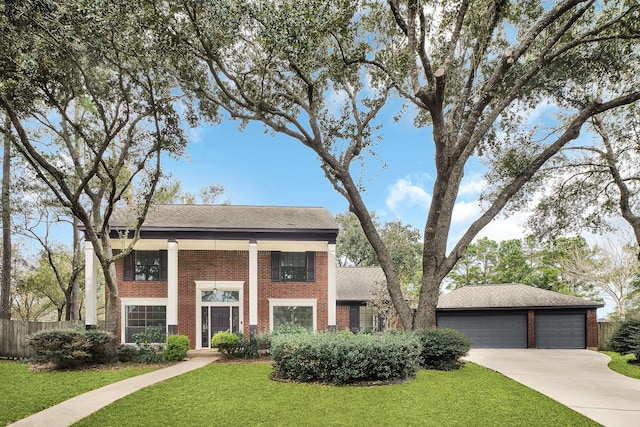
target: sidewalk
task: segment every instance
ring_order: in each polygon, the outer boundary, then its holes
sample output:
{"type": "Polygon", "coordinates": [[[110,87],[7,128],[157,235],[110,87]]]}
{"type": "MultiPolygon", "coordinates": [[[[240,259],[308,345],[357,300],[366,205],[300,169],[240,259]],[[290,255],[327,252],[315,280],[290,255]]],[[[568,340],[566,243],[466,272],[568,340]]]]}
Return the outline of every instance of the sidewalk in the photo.
{"type": "Polygon", "coordinates": [[[123,380],[77,396],[9,425],[9,427],[64,427],[69,426],[117,400],[125,396],[148,386],[199,368],[218,359],[213,357],[196,357],[183,362],[145,374],[123,380]]]}

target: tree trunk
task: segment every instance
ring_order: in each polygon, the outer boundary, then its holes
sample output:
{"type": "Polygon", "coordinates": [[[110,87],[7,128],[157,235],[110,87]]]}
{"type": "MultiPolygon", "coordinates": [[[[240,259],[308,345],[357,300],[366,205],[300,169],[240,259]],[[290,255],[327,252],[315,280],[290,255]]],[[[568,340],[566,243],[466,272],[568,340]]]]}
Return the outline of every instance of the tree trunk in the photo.
{"type": "Polygon", "coordinates": [[[3,168],[1,205],[2,213],[2,232],[3,236],[2,245],[2,272],[0,292],[0,319],[11,319],[10,291],[11,283],[11,260],[12,256],[11,237],[11,222],[10,191],[10,174],[11,152],[11,146],[9,137],[5,135],[3,147],[3,168]]]}

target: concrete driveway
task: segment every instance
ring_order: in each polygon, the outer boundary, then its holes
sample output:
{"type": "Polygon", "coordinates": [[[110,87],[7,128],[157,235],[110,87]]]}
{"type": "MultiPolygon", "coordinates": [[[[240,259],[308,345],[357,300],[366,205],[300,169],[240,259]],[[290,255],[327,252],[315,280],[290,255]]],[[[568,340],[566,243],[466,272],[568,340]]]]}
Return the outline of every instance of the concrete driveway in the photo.
{"type": "Polygon", "coordinates": [[[627,377],[610,370],[607,366],[610,358],[604,354],[587,350],[502,349],[472,349],[465,359],[501,373],[506,376],[544,394],[605,426],[640,426],[640,380],[627,377]]]}

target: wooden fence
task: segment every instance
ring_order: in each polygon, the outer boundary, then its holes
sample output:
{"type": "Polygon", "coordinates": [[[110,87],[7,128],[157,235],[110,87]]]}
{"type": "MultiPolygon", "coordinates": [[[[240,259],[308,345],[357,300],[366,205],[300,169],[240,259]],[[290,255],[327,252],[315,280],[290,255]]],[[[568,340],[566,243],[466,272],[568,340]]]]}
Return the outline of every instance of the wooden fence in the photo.
{"type": "Polygon", "coordinates": [[[84,325],[83,321],[40,322],[29,322],[25,321],[0,319],[0,357],[17,358],[26,358],[34,356],[27,342],[27,337],[43,330],[62,329],[80,327],[84,325]]]}
{"type": "Polygon", "coordinates": [[[605,351],[610,350],[608,344],[610,339],[620,325],[620,322],[608,321],[598,321],[598,350],[605,351]]]}

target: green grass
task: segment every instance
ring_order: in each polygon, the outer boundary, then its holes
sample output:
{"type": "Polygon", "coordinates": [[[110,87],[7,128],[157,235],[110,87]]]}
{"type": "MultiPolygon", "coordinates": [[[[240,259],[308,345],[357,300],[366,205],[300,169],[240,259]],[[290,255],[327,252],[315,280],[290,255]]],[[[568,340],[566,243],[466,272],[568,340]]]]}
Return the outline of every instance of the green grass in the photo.
{"type": "Polygon", "coordinates": [[[499,374],[470,363],[459,371],[419,371],[416,379],[405,384],[368,387],[344,387],[274,382],[269,379],[270,364],[251,364],[213,364],[147,388],[121,399],[76,424],[80,426],[166,425],[170,419],[171,426],[217,425],[306,425],[368,425],[385,426],[409,425],[432,426],[588,426],[597,424],[566,407],[534,391],[499,374]]]}
{"type": "Polygon", "coordinates": [[[632,378],[640,379],[640,365],[636,364],[631,364],[627,362],[630,360],[635,360],[635,356],[630,354],[628,355],[621,355],[615,352],[602,352],[612,358],[608,365],[609,368],[619,373],[632,378]]]}
{"type": "Polygon", "coordinates": [[[153,368],[138,368],[114,370],[37,372],[30,372],[27,364],[15,362],[3,361],[0,365],[0,427],[52,406],[60,402],[93,389],[153,370],[153,368]]]}

